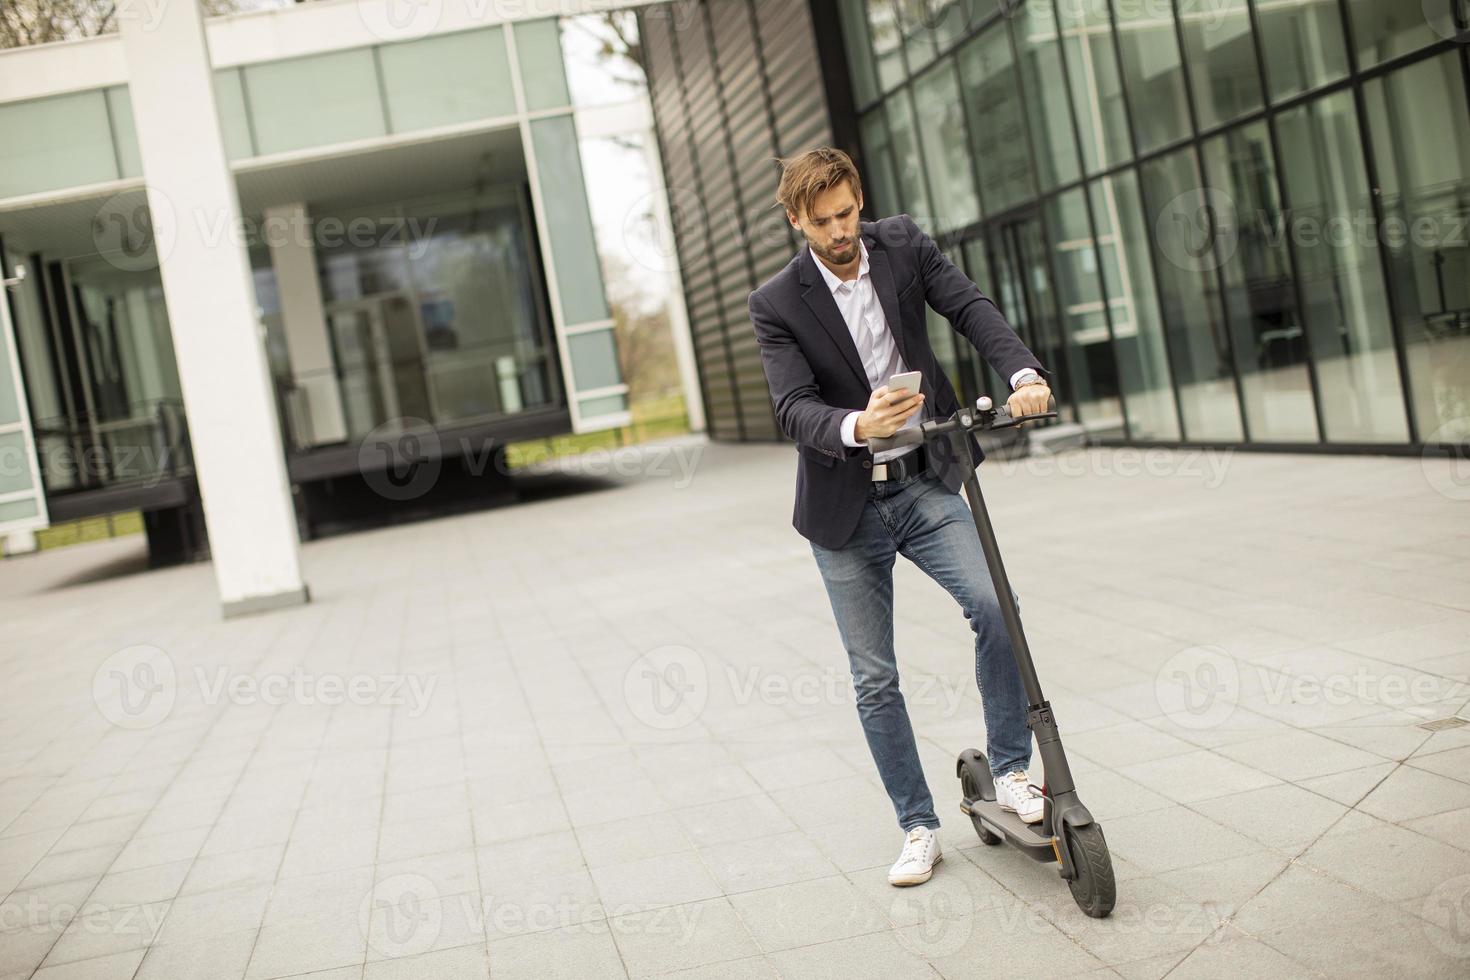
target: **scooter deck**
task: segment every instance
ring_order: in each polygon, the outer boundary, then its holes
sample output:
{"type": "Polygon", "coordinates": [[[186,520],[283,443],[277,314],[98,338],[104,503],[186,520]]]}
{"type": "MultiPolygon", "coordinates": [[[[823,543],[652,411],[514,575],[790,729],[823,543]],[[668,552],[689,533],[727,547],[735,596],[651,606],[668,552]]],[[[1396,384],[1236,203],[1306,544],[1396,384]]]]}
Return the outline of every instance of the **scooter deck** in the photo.
{"type": "Polygon", "coordinates": [[[993,833],[1003,837],[1038,861],[1060,861],[1057,839],[1038,833],[1039,824],[1034,825],[1023,822],[1014,812],[1002,809],[996,801],[981,799],[961,799],[960,810],[973,819],[979,819],[993,833]]]}

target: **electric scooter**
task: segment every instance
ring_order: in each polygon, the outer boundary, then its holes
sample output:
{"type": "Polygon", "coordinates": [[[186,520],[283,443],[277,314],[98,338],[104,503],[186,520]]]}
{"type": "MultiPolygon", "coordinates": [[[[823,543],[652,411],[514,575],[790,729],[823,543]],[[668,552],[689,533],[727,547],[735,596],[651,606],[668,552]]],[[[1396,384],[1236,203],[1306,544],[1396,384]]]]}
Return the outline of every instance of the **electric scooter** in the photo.
{"type": "Polygon", "coordinates": [[[1012,418],[1005,406],[994,407],[989,397],[980,397],[974,409],[963,407],[948,419],[929,420],[885,438],[869,438],[868,445],[873,452],[945,438],[956,432],[966,476],[964,487],[1011,642],[1029,705],[1027,722],[1036,737],[1045,773],[1042,820],[1033,826],[1025,823],[1013,812],[1002,810],[997,803],[991,772],[984,753],[972,748],[959,754],[956,768],[962,790],[961,811],[968,815],[981,842],[991,846],[1004,840],[1037,861],[1054,861],[1081,910],[1090,917],[1107,917],[1115,907],[1116,891],[1113,868],[1102,829],[1078,797],[1051,707],[1044,697],[1000,555],[998,544],[985,506],[967,433],[990,431],[1057,416],[1055,410],[1012,418]]]}

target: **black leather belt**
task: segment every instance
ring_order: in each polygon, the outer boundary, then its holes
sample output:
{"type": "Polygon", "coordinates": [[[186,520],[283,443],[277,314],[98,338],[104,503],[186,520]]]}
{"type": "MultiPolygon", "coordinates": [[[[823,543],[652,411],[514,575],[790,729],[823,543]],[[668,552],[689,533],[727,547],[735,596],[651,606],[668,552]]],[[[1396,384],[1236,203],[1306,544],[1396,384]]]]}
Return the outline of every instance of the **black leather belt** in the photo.
{"type": "Polygon", "coordinates": [[[923,472],[927,467],[926,447],[920,446],[912,451],[883,463],[874,463],[872,467],[872,480],[875,482],[887,480],[903,480],[923,472]]]}

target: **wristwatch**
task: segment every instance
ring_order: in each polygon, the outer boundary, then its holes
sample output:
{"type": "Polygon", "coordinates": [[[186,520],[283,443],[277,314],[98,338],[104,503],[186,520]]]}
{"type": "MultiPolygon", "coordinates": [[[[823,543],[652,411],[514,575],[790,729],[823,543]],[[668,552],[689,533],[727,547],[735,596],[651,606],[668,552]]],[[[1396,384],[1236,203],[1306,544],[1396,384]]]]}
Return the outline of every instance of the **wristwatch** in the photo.
{"type": "Polygon", "coordinates": [[[1014,389],[1018,389],[1023,386],[1033,384],[1046,384],[1046,382],[1036,371],[1028,369],[1018,377],[1014,385],[1014,389]]]}

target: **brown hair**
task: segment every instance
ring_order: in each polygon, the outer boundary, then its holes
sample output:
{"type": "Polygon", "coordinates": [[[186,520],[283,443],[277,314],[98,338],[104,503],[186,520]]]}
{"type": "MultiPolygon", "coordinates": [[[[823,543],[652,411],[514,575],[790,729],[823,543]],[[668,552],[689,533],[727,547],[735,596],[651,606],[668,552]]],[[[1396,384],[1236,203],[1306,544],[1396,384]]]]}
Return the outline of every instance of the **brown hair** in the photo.
{"type": "Polygon", "coordinates": [[[800,217],[806,214],[814,198],[844,180],[848,181],[855,197],[861,196],[861,182],[853,161],[844,151],[828,146],[819,146],[793,157],[779,160],[782,172],[776,196],[778,203],[792,213],[800,217]]]}

